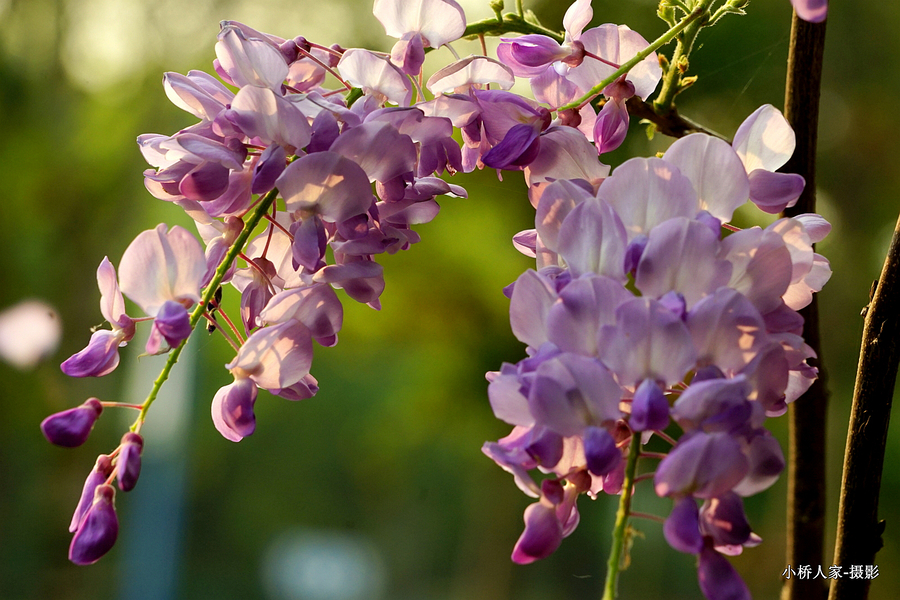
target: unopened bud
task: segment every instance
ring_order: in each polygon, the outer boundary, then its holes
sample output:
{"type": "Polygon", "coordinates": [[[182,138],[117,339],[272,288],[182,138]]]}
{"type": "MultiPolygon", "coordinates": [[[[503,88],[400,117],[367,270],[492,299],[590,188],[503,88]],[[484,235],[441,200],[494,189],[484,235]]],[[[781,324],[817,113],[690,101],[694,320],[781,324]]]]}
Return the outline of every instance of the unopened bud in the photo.
{"type": "Polygon", "coordinates": [[[87,565],[96,562],[111,549],[117,539],[118,529],[118,522],[114,504],[115,490],[111,485],[105,484],[99,486],[95,489],[93,502],[80,524],[72,540],[69,551],[69,560],[78,565],[87,565]]]}
{"type": "Polygon", "coordinates": [[[87,477],[85,481],[80,499],[74,513],[70,524],[69,531],[73,533],[77,530],[83,518],[92,504],[96,488],[107,480],[113,469],[110,457],[106,455],[100,455],[97,459],[94,467],[87,477]]]}
{"type": "Polygon", "coordinates": [[[116,462],[116,478],[120,489],[127,492],[134,488],[139,477],[141,466],[141,455],[143,444],[143,440],[140,435],[132,432],[127,432],[123,437],[121,443],[121,449],[116,462]]]}
{"type": "Polygon", "coordinates": [[[91,398],[78,407],[54,414],[44,419],[41,424],[41,429],[46,439],[55,445],[66,447],[78,447],[86,441],[96,421],[102,412],[103,408],[99,400],[95,398],[91,398]]]}

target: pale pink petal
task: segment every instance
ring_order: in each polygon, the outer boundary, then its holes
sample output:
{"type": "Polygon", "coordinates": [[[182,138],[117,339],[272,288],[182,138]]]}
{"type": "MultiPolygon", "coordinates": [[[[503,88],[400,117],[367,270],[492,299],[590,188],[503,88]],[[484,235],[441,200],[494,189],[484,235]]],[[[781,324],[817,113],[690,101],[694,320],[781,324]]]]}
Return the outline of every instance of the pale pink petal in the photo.
{"type": "Polygon", "coordinates": [[[441,69],[429,78],[425,87],[435,95],[449,93],[467,89],[474,85],[482,85],[492,83],[496,83],[500,89],[509,90],[515,82],[514,74],[507,66],[496,60],[482,56],[470,56],[453,63],[441,69]]]}
{"type": "Polygon", "coordinates": [[[277,389],[289,387],[297,382],[309,373],[313,352],[311,335],[308,329],[300,322],[292,320],[286,323],[262,328],[253,333],[243,344],[236,358],[225,367],[231,370],[241,370],[260,387],[267,389],[277,389]]]}
{"type": "Polygon", "coordinates": [[[310,142],[311,128],[307,119],[294,104],[267,88],[252,86],[245,86],[237,93],[231,105],[231,109],[236,126],[250,138],[258,137],[266,144],[275,143],[293,151],[306,146],[310,142]]]}
{"type": "Polygon", "coordinates": [[[749,173],[758,168],[774,171],[784,165],[794,152],[795,144],[795,134],[781,112],[773,106],[768,104],[760,107],[746,119],[737,130],[732,145],[744,164],[745,170],[749,173]]]}
{"type": "Polygon", "coordinates": [[[577,0],[570,5],[563,18],[563,24],[568,38],[574,40],[580,37],[584,28],[589,24],[593,16],[593,12],[591,6],[591,0],[577,0]]]}
{"type": "Polygon", "coordinates": [[[288,66],[283,56],[271,42],[258,39],[248,39],[240,29],[233,25],[226,25],[220,33],[215,48],[220,66],[236,86],[240,88],[249,85],[264,87],[280,91],[281,85],[288,73],[288,66]]]}
{"type": "MultiPolygon", "coordinates": [[[[641,35],[624,25],[605,24],[584,32],[579,39],[584,44],[585,50],[618,65],[623,64],[649,45],[641,35]]],[[[625,79],[635,86],[635,94],[645,100],[656,88],[662,74],[656,54],[652,53],[630,70],[625,79]]],[[[608,64],[586,57],[580,65],[570,70],[568,74],[569,79],[585,92],[601,81],[609,77],[616,69],[608,64]]]]}
{"type": "Polygon", "coordinates": [[[198,241],[188,232],[179,226],[174,226],[166,233],[166,224],[161,224],[155,229],[143,232],[128,246],[120,262],[119,275],[121,291],[151,316],[155,316],[160,307],[168,300],[196,302],[200,301],[199,286],[207,268],[203,249],[198,241]]]}
{"type": "Polygon", "coordinates": [[[462,7],[453,0],[375,0],[373,12],[375,16],[383,25],[387,35],[396,38],[402,38],[407,32],[420,32],[429,45],[435,48],[460,38],[465,31],[466,21],[462,7]]]}
{"type": "Polygon", "coordinates": [[[680,139],[673,143],[663,156],[664,160],[678,167],[679,171],[691,181],[699,199],[700,209],[705,210],[724,223],[730,221],[736,208],[746,202],[750,195],[750,185],[741,160],[727,142],[702,133],[695,133],[680,139]]]}
{"type": "Polygon", "coordinates": [[[610,177],[604,180],[597,193],[597,197],[606,201],[614,208],[621,218],[628,233],[629,241],[639,234],[647,235],[654,226],[675,217],[684,217],[693,218],[699,210],[699,202],[691,181],[680,172],[678,168],[666,161],[656,158],[634,158],[625,162],[616,169],[610,177]]]}
{"type": "Polygon", "coordinates": [[[364,49],[356,49],[352,48],[345,51],[338,65],[338,69],[342,77],[352,85],[360,88],[369,93],[375,93],[393,103],[403,106],[409,106],[412,96],[412,88],[407,76],[391,63],[389,59],[364,49]]]}

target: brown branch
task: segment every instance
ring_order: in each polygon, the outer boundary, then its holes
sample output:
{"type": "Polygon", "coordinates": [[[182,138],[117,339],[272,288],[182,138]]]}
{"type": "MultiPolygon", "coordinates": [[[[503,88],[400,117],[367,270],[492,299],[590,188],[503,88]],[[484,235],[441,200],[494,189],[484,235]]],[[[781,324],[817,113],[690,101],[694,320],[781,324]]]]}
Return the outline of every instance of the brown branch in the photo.
{"type": "MultiPolygon", "coordinates": [[[[898,220],[880,278],[866,314],[844,462],[834,563],[848,568],[853,565],[874,565],[875,554],[884,545],[881,538],[885,522],[878,522],[878,503],[892,399],[900,360],[898,307],[900,303],[900,220],[898,220]]],[[[832,581],[829,600],[866,600],[870,579],[851,579],[846,577],[832,581]]]]}
{"type": "MultiPolygon", "coordinates": [[[[819,565],[823,564],[826,493],[825,485],[826,423],[828,395],[821,354],[817,300],[814,296],[811,304],[799,312],[805,318],[803,335],[806,342],[817,353],[818,361],[809,361],[819,368],[819,377],[805,394],[791,405],[789,419],[788,493],[786,562],[793,567],[800,565],[819,565]]],[[[806,181],[804,192],[795,206],[785,211],[784,216],[790,216],[815,211],[815,174],[818,115],[825,33],[825,23],[813,24],[800,20],[795,12],[792,23],[785,97],[785,115],[796,133],[796,149],[791,159],[781,170],[802,175],[806,181]]],[[[799,579],[795,577],[785,581],[781,596],[782,600],[824,600],[828,590],[820,579],[799,579]]]]}
{"type": "Polygon", "coordinates": [[[657,113],[652,104],[643,101],[636,95],[627,100],[628,115],[649,121],[655,125],[658,132],[671,137],[680,138],[693,133],[701,132],[731,142],[726,137],[699,124],[687,118],[680,115],[674,107],[666,113],[657,113]]]}

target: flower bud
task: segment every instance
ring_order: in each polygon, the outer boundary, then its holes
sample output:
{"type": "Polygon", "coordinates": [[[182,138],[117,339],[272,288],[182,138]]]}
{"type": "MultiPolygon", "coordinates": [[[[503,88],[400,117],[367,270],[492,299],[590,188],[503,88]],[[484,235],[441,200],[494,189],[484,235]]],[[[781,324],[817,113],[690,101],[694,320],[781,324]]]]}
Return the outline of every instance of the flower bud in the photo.
{"type": "Polygon", "coordinates": [[[645,379],[636,391],[632,403],[632,412],[629,424],[634,431],[661,430],[665,429],[669,422],[669,407],[667,399],[657,384],[649,379],[645,379]]]}
{"type": "Polygon", "coordinates": [[[93,501],[78,528],[72,540],[69,551],[69,560],[78,565],[86,565],[94,563],[109,551],[115,543],[118,532],[118,522],[114,505],[115,490],[111,485],[105,484],[99,486],[95,489],[93,501]]]}
{"type": "Polygon", "coordinates": [[[616,468],[621,461],[621,452],[616,446],[616,442],[606,429],[595,427],[589,427],[585,430],[584,439],[584,450],[588,469],[593,475],[602,476],[608,474],[616,468]]]}
{"type": "Polygon", "coordinates": [[[116,462],[116,476],[119,488],[123,491],[129,491],[134,488],[139,477],[141,465],[141,455],[143,444],[143,440],[140,435],[132,432],[127,432],[123,437],[121,443],[121,449],[116,462]]]}
{"type": "Polygon", "coordinates": [[[84,485],[80,499],[72,518],[69,529],[72,533],[76,532],[83,518],[92,504],[96,488],[107,480],[113,469],[110,457],[106,455],[100,455],[97,459],[94,467],[86,479],[84,485]]]}
{"type": "Polygon", "coordinates": [[[44,419],[41,424],[41,429],[47,440],[56,445],[70,448],[79,446],[86,441],[94,424],[101,413],[103,408],[99,400],[95,398],[91,398],[78,407],[54,414],[44,419]]]}

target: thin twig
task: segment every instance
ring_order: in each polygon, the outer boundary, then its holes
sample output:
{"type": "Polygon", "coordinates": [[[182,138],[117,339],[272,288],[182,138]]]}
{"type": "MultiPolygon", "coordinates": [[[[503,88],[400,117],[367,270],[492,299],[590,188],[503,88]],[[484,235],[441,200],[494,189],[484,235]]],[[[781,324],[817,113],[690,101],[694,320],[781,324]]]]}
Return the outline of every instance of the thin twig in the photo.
{"type": "MultiPolygon", "coordinates": [[[[885,522],[878,522],[878,504],[892,400],[900,358],[898,343],[900,332],[900,316],[897,309],[900,304],[900,220],[898,220],[882,272],[866,315],[845,454],[834,560],[836,565],[875,565],[874,557],[883,544],[881,537],[885,522]]],[[[869,578],[840,578],[832,582],[829,600],[866,600],[870,582],[869,578]]]]}
{"type": "MultiPolygon", "coordinates": [[[[826,420],[828,397],[826,386],[827,379],[822,363],[817,299],[815,295],[810,305],[799,311],[804,318],[803,338],[819,358],[808,361],[819,369],[819,376],[806,393],[791,405],[789,416],[790,433],[788,467],[787,538],[786,561],[788,565],[821,565],[824,557],[826,420]]],[[[796,133],[796,148],[791,160],[783,167],[782,171],[801,174],[806,180],[805,189],[796,205],[784,212],[785,217],[815,211],[815,174],[818,116],[825,29],[825,23],[811,24],[793,15],[785,98],[785,116],[796,133]]],[[[782,590],[782,600],[823,600],[827,594],[824,582],[818,579],[802,579],[794,577],[786,580],[782,590]]]]}

